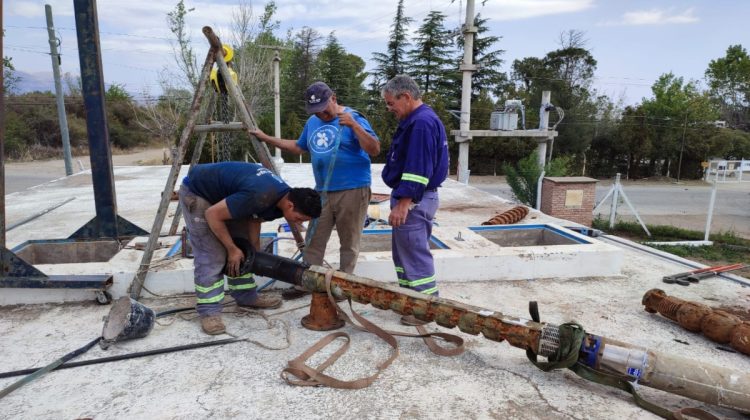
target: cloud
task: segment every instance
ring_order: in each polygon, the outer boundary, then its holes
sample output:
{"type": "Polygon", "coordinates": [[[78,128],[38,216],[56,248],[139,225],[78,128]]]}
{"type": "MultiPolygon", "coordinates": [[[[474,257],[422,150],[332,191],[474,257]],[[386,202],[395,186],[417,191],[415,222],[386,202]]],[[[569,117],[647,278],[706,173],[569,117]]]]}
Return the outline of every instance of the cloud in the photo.
{"type": "Polygon", "coordinates": [[[699,22],[699,18],[695,16],[693,8],[690,8],[681,13],[673,14],[671,10],[665,10],[655,9],[634,11],[624,13],[620,19],[615,21],[605,21],[598,24],[598,26],[631,26],[654,25],[681,24],[687,24],[699,22]]]}
{"type": "Polygon", "coordinates": [[[476,12],[487,18],[498,21],[518,20],[551,15],[579,12],[592,8],[594,5],[594,0],[509,0],[500,2],[494,1],[488,1],[483,7],[479,1],[475,8],[476,12]]]}
{"type": "Polygon", "coordinates": [[[44,2],[23,0],[18,0],[11,2],[6,2],[5,16],[9,18],[13,17],[30,18],[41,18],[44,22],[45,12],[44,4],[50,4],[54,15],[64,15],[68,16],[73,14],[73,1],[57,0],[49,0],[44,2]]]}

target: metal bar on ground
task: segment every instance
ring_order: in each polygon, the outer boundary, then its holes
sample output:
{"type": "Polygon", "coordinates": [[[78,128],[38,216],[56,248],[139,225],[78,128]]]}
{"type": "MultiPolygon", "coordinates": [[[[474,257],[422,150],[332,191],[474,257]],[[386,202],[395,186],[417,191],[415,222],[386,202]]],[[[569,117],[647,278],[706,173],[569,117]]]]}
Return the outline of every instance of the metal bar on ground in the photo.
{"type": "Polygon", "coordinates": [[[50,212],[51,211],[56,209],[72,201],[77,197],[72,197],[68,199],[55,205],[49,207],[33,215],[14,223],[7,228],[7,231],[9,231],[24,224],[29,222],[50,212]]]}

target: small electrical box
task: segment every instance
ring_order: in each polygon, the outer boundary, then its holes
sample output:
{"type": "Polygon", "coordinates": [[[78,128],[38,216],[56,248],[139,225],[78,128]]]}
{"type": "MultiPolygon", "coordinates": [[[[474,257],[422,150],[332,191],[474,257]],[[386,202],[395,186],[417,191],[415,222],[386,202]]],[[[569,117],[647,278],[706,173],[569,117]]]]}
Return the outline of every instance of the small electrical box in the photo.
{"type": "Polygon", "coordinates": [[[523,112],[523,106],[520,100],[506,100],[504,109],[502,110],[492,112],[490,122],[490,130],[512,131],[518,129],[518,111],[523,112]]]}
{"type": "Polygon", "coordinates": [[[518,114],[515,112],[499,111],[491,112],[490,130],[500,130],[505,131],[512,130],[516,130],[518,125],[518,114]]]}

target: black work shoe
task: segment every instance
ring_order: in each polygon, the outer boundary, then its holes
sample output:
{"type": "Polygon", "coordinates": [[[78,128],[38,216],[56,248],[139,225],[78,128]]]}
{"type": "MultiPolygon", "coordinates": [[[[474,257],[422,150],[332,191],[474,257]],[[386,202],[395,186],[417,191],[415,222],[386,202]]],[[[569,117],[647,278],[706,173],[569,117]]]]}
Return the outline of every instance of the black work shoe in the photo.
{"type": "Polygon", "coordinates": [[[288,288],[282,291],[281,295],[282,299],[287,300],[291,300],[298,299],[308,295],[312,292],[296,287],[288,288]]]}

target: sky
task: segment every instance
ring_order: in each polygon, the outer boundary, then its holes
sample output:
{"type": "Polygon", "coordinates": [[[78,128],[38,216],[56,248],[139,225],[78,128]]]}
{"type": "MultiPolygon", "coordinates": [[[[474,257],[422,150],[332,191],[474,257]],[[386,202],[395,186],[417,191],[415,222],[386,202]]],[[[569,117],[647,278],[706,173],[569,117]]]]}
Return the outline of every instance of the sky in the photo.
{"type": "MultiPolygon", "coordinates": [[[[660,75],[671,72],[687,81],[696,80],[705,89],[704,73],[710,61],[724,56],[729,45],[740,44],[747,50],[750,46],[750,32],[746,27],[750,9],[750,0],[649,0],[486,0],[476,0],[476,12],[489,19],[490,35],[502,37],[495,48],[505,50],[502,71],[510,72],[513,60],[528,57],[540,57],[558,48],[561,34],[569,30],[581,31],[593,56],[598,62],[594,83],[598,92],[626,105],[634,104],[651,97],[651,86],[660,75]]],[[[144,92],[158,93],[158,74],[166,67],[174,68],[173,39],[166,23],[166,14],[174,9],[177,0],[99,0],[97,4],[105,83],[122,85],[137,97],[144,92]]],[[[276,18],[281,24],[277,36],[309,26],[326,37],[332,30],[343,47],[366,60],[368,70],[373,68],[372,52],[385,52],[388,34],[395,15],[398,0],[277,0],[276,18]]],[[[10,56],[21,76],[43,89],[54,91],[44,5],[51,4],[56,28],[61,42],[62,72],[80,73],[72,0],[4,0],[3,5],[4,55],[10,56]]],[[[209,25],[221,36],[229,37],[233,13],[241,0],[185,0],[185,6],[195,9],[188,14],[188,27],[199,62],[203,61],[208,45],[201,32],[202,26],[209,25]]],[[[405,0],[405,13],[414,19],[409,30],[416,30],[431,9],[447,14],[446,24],[454,28],[465,21],[466,0],[405,0]]],[[[257,15],[261,14],[266,1],[245,1],[257,15]]]]}

